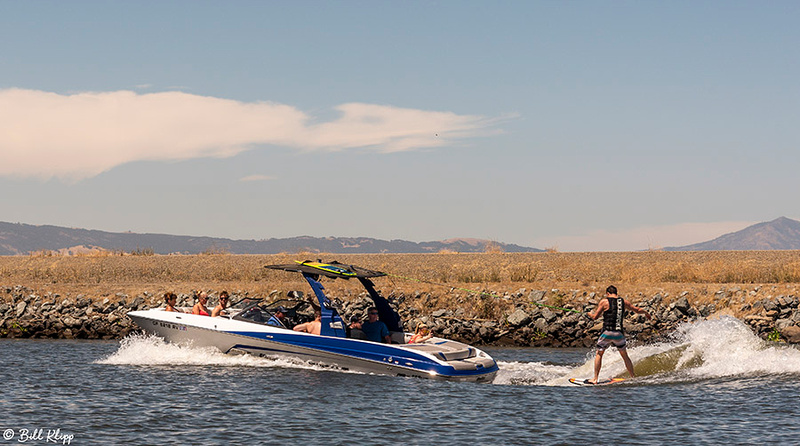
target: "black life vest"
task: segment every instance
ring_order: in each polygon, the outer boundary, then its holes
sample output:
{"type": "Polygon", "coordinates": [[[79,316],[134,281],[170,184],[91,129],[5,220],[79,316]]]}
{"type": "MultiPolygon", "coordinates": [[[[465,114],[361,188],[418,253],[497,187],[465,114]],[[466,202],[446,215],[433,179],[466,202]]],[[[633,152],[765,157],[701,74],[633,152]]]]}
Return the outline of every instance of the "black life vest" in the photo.
{"type": "Polygon", "coordinates": [[[603,317],[603,331],[623,331],[623,321],[625,313],[624,302],[623,298],[619,297],[615,298],[608,297],[609,309],[604,312],[603,317]]]}

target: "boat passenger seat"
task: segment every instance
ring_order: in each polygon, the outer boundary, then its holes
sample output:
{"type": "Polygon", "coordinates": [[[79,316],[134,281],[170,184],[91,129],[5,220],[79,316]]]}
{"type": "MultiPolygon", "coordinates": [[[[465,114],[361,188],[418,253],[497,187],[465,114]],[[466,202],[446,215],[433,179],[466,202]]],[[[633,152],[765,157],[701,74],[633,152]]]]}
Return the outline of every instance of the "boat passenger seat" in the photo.
{"type": "Polygon", "coordinates": [[[355,329],[351,329],[350,334],[350,338],[364,340],[368,340],[366,335],[362,330],[353,328],[355,329]]]}
{"type": "Polygon", "coordinates": [[[390,331],[391,342],[394,344],[406,344],[405,333],[396,331],[390,331]]]}

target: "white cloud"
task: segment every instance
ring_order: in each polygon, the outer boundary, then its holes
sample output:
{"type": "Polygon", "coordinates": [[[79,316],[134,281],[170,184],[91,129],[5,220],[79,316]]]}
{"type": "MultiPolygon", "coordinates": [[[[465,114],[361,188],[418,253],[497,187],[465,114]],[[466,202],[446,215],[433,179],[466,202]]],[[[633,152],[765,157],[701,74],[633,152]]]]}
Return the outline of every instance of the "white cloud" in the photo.
{"type": "Polygon", "coordinates": [[[343,104],[335,108],[341,115],[330,122],[314,123],[312,117],[289,105],[267,102],[244,102],[177,92],[141,94],[132,91],[88,92],[65,95],[35,90],[0,89],[0,176],[47,178],[55,177],[76,180],[91,177],[124,163],[143,160],[181,160],[202,157],[228,157],[260,145],[275,145],[307,150],[341,150],[359,148],[385,153],[443,146],[456,140],[485,134],[492,121],[483,117],[360,103],[343,104]]]}
{"type": "Polygon", "coordinates": [[[267,181],[276,179],[275,177],[266,175],[261,175],[255,174],[257,175],[251,175],[243,177],[238,180],[241,182],[246,182],[267,181]]]}
{"type": "Polygon", "coordinates": [[[544,238],[534,241],[534,246],[542,248],[554,247],[563,252],[600,251],[635,251],[687,245],[711,240],[727,233],[738,231],[758,222],[732,221],[724,222],[698,223],[686,223],[663,226],[646,226],[615,231],[594,231],[581,235],[544,238]]]}

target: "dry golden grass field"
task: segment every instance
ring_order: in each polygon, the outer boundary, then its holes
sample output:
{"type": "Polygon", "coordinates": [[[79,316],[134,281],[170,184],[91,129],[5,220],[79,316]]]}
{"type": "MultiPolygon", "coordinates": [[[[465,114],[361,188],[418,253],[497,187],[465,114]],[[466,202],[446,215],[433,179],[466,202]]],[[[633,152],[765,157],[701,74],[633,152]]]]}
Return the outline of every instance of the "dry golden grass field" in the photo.
{"type": "MultiPolygon", "coordinates": [[[[547,290],[551,305],[579,305],[589,300],[592,292],[599,294],[610,284],[616,285],[622,294],[635,302],[661,292],[666,303],[685,290],[693,306],[711,301],[719,290],[735,290],[741,298],[730,304],[730,312],[737,315],[741,303],[781,295],[796,295],[800,279],[800,251],[674,252],[649,251],[621,253],[525,253],[353,254],[209,255],[174,255],[10,256],[0,257],[0,286],[25,285],[40,294],[55,293],[66,297],[81,294],[94,299],[115,296],[118,292],[133,296],[146,292],[159,296],[166,291],[188,294],[195,290],[246,292],[251,296],[267,296],[271,291],[310,290],[298,274],[264,269],[263,265],[304,260],[340,261],[386,272],[392,276],[373,280],[386,296],[391,293],[422,294],[419,298],[406,303],[425,311],[446,308],[461,307],[472,317],[501,317],[517,302],[526,300],[530,290],[547,290]],[[466,290],[486,292],[493,296],[477,295],[466,290]],[[518,293],[523,289],[522,297],[500,297],[518,293]]],[[[358,284],[335,279],[324,283],[331,296],[348,299],[348,290],[359,293],[358,284]]]]}

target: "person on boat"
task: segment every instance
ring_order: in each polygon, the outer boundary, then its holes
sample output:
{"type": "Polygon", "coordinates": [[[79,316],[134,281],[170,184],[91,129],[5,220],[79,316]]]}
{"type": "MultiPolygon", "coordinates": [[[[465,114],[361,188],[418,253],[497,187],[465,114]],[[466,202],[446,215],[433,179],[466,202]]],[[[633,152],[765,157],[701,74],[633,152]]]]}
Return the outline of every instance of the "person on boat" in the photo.
{"type": "Polygon", "coordinates": [[[166,305],[164,311],[171,312],[176,312],[182,313],[184,312],[177,308],[175,306],[177,302],[177,297],[175,293],[171,292],[166,292],[164,295],[166,305]]]}
{"type": "Polygon", "coordinates": [[[206,306],[208,299],[208,294],[205,292],[201,292],[198,297],[198,302],[193,306],[192,313],[193,314],[197,315],[210,316],[210,313],[206,306]]]}
{"type": "Polygon", "coordinates": [[[318,335],[321,333],[321,313],[318,309],[315,313],[315,320],[301,324],[299,324],[293,328],[294,331],[305,332],[318,335]]]}
{"type": "Polygon", "coordinates": [[[226,315],[227,313],[226,309],[229,301],[229,296],[228,292],[223,290],[219,296],[219,302],[217,306],[212,310],[211,315],[213,317],[217,317],[222,315],[226,315]]]}
{"type": "Polygon", "coordinates": [[[286,328],[284,322],[286,310],[283,306],[278,306],[275,310],[272,316],[267,322],[267,325],[269,325],[282,328],[286,328]]]}
{"type": "Polygon", "coordinates": [[[391,339],[389,331],[385,323],[379,320],[379,313],[376,307],[370,307],[368,310],[368,320],[362,324],[362,330],[365,334],[368,340],[375,342],[391,343],[391,339]]]}
{"type": "Polygon", "coordinates": [[[626,310],[645,315],[647,319],[651,319],[651,315],[645,310],[635,306],[626,300],[618,296],[618,289],[612,285],[607,288],[605,297],[588,316],[594,320],[603,315],[603,328],[596,345],[596,354],[594,362],[594,378],[588,382],[597,384],[602,364],[602,357],[605,351],[610,345],[614,345],[618,350],[631,377],[635,377],[633,366],[626,349],[626,340],[623,331],[623,321],[626,310]]]}
{"type": "Polygon", "coordinates": [[[410,338],[408,342],[409,344],[416,343],[422,343],[428,340],[434,336],[430,332],[429,328],[424,324],[419,324],[416,329],[414,335],[410,338]]]}

